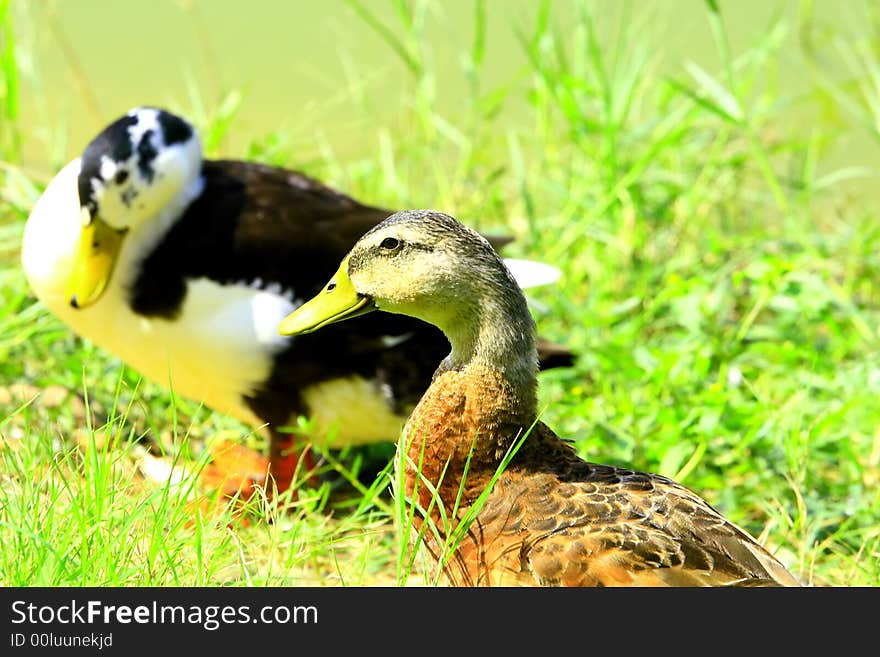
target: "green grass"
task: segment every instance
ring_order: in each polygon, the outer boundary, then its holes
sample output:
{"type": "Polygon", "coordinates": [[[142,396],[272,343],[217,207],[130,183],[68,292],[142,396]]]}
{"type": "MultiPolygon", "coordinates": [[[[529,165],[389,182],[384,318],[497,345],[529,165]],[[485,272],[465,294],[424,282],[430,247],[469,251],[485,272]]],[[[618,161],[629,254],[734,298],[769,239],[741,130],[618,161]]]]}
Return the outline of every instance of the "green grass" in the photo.
{"type": "MultiPolygon", "coordinates": [[[[175,109],[196,120],[211,156],[246,157],[299,168],[367,202],[393,207],[436,207],[484,230],[506,230],[518,238],[506,253],[554,262],[565,272],[558,285],[529,291],[541,334],[578,350],[577,365],[541,375],[542,420],[575,442],[584,458],[661,473],[686,484],[767,544],[804,582],[820,585],[880,585],[880,335],[880,231],[875,215],[877,169],[846,160],[848,144],[867,141],[878,147],[880,52],[870,5],[850,5],[854,28],[817,25],[806,1],[798,24],[776,19],[741,50],[728,43],[722,5],[693,3],[715,41],[718,66],[694,59],[665,72],[663,31],[636,3],[605,13],[593,2],[573,2],[563,20],[557,3],[542,3],[533,24],[510,24],[527,64],[511,81],[485,77],[486,23],[498,9],[493,3],[475,2],[469,49],[460,53],[463,96],[453,110],[440,110],[438,83],[423,30],[433,11],[426,2],[391,2],[390,18],[382,18],[375,4],[350,0],[351,19],[366,21],[408,78],[408,94],[393,122],[376,122],[361,156],[342,159],[318,136],[310,145],[321,157],[299,160],[287,145],[310,135],[258,134],[242,153],[223,151],[223,136],[236,129],[236,114],[247,97],[233,89],[214,102],[201,98],[197,84],[175,109]],[[781,88],[796,34],[802,39],[795,57],[809,88],[788,93],[781,88]]],[[[251,430],[151,384],[61,325],[31,296],[16,259],[23,221],[46,181],[19,166],[22,140],[56,126],[35,126],[20,117],[21,69],[8,0],[0,2],[0,394],[0,575],[4,585],[391,584],[418,581],[394,526],[410,511],[404,499],[389,501],[390,473],[340,507],[321,489],[307,489],[286,513],[259,499],[246,516],[193,514],[190,498],[204,440],[220,433],[255,442],[251,430]],[[145,459],[163,456],[182,469],[179,482],[158,484],[143,475],[145,459]]],[[[367,117],[381,98],[366,98],[351,84],[351,106],[367,117]]]]}

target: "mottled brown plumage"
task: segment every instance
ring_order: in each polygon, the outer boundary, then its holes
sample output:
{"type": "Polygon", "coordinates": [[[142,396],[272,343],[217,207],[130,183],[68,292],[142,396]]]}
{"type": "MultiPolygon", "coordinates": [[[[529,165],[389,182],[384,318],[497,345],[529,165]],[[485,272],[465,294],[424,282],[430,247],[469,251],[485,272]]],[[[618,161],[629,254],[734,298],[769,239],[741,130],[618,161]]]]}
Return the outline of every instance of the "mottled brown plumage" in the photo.
{"type": "Polygon", "coordinates": [[[282,323],[282,330],[308,331],[353,315],[341,302],[328,302],[338,290],[351,289],[358,313],[369,307],[416,316],[439,325],[451,342],[452,352],[439,366],[431,385],[409,417],[398,447],[397,467],[403,467],[403,493],[421,509],[411,528],[411,545],[420,543],[435,574],[455,586],[547,585],[606,586],[799,585],[796,579],[766,550],[692,491],[664,477],[581,460],[569,444],[536,418],[535,328],[524,298],[497,255],[479,235],[444,214],[422,211],[397,213],[360,239],[324,291],[282,323]],[[480,498],[500,470],[497,480],[482,504],[480,498]]]}
{"type": "MultiPolygon", "coordinates": [[[[448,514],[462,490],[456,518],[465,518],[483,490],[488,487],[506,452],[517,445],[525,431],[529,433],[501,475],[443,572],[450,584],[469,586],[538,585],[587,586],[696,586],[734,584],[798,585],[796,580],[766,550],[691,491],[662,476],[582,461],[571,446],[543,423],[515,411],[516,400],[495,372],[477,369],[441,372],[420,402],[404,431],[408,438],[405,492],[427,510],[431,503],[430,489],[439,486],[439,497],[448,514]]],[[[443,556],[443,545],[457,521],[444,522],[435,502],[430,528],[424,531],[424,545],[436,565],[443,556]]],[[[417,515],[413,529],[414,537],[421,530],[424,520],[417,515]]]]}

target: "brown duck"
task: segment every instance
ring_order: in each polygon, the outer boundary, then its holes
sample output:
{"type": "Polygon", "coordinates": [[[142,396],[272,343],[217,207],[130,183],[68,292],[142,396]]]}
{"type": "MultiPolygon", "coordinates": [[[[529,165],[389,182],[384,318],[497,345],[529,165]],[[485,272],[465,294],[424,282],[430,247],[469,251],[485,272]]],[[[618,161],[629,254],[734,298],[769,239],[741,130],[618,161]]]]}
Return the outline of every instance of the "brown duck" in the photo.
{"type": "Polygon", "coordinates": [[[665,477],[580,460],[572,446],[536,418],[537,363],[535,326],[522,293],[502,261],[484,238],[448,215],[432,211],[406,211],[395,214],[365,234],[346,256],[335,276],[318,295],[287,317],[279,327],[282,335],[308,333],[326,325],[377,309],[416,317],[438,326],[450,340],[451,353],[442,360],[431,384],[408,419],[397,448],[405,495],[424,511],[411,528],[411,545],[420,541],[429,564],[452,585],[675,586],[745,585],[796,585],[800,584],[773,555],[693,492],[665,477]]]}

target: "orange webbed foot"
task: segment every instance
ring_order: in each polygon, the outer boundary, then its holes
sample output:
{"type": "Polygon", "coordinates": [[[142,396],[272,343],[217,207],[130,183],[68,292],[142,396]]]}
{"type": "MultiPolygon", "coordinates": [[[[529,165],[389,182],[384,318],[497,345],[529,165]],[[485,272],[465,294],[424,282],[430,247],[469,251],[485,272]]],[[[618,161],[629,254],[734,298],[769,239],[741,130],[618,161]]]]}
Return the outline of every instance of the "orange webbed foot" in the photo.
{"type": "Polygon", "coordinates": [[[224,497],[248,501],[263,490],[267,498],[277,497],[289,490],[295,498],[296,486],[299,482],[317,483],[316,471],[318,463],[308,446],[299,451],[291,438],[279,442],[273,435],[268,458],[262,454],[231,440],[220,440],[208,447],[211,459],[199,476],[199,484],[207,490],[220,491],[224,497]]]}

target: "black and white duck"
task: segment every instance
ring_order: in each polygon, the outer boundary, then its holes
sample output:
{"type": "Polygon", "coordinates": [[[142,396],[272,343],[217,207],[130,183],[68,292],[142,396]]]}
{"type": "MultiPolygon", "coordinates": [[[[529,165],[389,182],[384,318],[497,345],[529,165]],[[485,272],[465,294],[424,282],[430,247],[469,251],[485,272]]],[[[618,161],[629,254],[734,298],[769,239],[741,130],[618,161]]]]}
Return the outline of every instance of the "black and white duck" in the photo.
{"type": "MultiPolygon", "coordinates": [[[[158,108],[140,106],[108,125],[50,183],[28,217],[23,237],[22,264],[35,296],[76,333],[111,353],[144,376],[210,408],[268,432],[268,467],[278,491],[290,487],[302,439],[278,430],[302,415],[310,420],[312,439],[332,448],[395,440],[409,412],[428,386],[436,363],[449,348],[441,331],[417,319],[383,314],[306,337],[281,337],[276,330],[280,320],[317,291],[358,237],[393,212],[365,205],[301,173],[247,161],[204,159],[197,131],[185,119],[158,108]]],[[[527,261],[511,261],[524,287],[552,281],[558,269],[527,261]]],[[[571,364],[573,354],[559,345],[543,343],[542,364],[545,368],[571,364]]]]}

